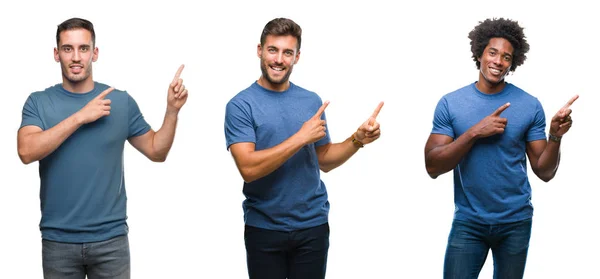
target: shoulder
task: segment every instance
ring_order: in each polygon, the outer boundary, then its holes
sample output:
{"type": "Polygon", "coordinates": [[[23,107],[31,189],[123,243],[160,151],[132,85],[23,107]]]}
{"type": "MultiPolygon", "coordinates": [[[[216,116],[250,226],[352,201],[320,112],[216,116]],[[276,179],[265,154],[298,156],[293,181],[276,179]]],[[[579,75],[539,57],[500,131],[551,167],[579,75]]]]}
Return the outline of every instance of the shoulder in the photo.
{"type": "Polygon", "coordinates": [[[27,102],[42,102],[47,101],[54,97],[58,92],[60,84],[56,84],[56,85],[51,86],[42,90],[30,93],[27,99],[27,102]]]}
{"type": "Polygon", "coordinates": [[[228,104],[231,103],[242,103],[247,102],[256,98],[259,92],[260,88],[257,88],[254,83],[248,87],[242,90],[233,96],[228,102],[228,104]]]}
{"type": "Polygon", "coordinates": [[[442,98],[443,99],[451,99],[460,98],[468,94],[472,94],[474,91],[474,85],[476,83],[471,83],[467,85],[457,89],[444,95],[442,98]]]}
{"type": "Polygon", "coordinates": [[[290,89],[288,89],[296,94],[301,94],[310,97],[315,98],[320,100],[320,98],[317,93],[313,92],[315,91],[308,90],[291,82],[290,83],[290,89]]]}
{"type": "Polygon", "coordinates": [[[505,89],[510,90],[511,94],[512,94],[520,99],[521,101],[530,103],[532,104],[541,106],[541,104],[538,98],[530,94],[524,90],[519,87],[518,87],[513,84],[509,83],[508,82],[505,89]]]}
{"type": "MultiPolygon", "coordinates": [[[[107,98],[112,99],[120,99],[118,98],[127,99],[133,99],[131,95],[125,90],[121,90],[116,88],[114,88],[112,92],[110,92],[107,96],[107,98]]],[[[99,94],[112,86],[103,83],[97,82],[95,82],[94,89],[96,92],[95,91],[95,95],[99,94]]]]}

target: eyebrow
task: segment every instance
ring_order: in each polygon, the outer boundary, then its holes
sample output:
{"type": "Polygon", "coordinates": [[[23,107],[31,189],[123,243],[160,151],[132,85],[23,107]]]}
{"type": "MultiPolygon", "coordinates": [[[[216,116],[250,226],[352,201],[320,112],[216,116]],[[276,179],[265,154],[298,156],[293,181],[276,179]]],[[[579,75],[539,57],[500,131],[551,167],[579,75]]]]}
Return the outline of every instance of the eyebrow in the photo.
{"type": "MultiPolygon", "coordinates": [[[[74,46],[70,44],[64,44],[60,46],[61,48],[66,47],[74,48],[74,46]]],[[[90,47],[91,49],[91,46],[87,44],[83,44],[78,47],[90,47]]]]}
{"type": "MultiPolygon", "coordinates": [[[[501,52],[499,50],[493,47],[491,47],[489,49],[497,52],[501,52]]],[[[507,55],[511,57],[511,59],[513,55],[509,53],[506,52],[501,55],[507,55]]]]}

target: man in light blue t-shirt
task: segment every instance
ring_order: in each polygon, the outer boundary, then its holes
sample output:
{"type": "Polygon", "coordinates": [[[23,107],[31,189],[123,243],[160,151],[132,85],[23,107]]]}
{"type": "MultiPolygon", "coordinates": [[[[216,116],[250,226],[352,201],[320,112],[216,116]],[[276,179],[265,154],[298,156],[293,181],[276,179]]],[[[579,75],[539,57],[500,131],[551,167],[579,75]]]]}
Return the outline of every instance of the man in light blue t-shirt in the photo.
{"type": "Polygon", "coordinates": [[[531,188],[528,180],[526,158],[528,158],[534,173],[546,183],[554,177],[559,164],[561,138],[570,129],[572,122],[570,107],[579,96],[574,97],[552,117],[549,132],[549,141],[546,141],[544,111],[538,99],[504,80],[507,74],[524,63],[529,47],[521,27],[514,21],[501,18],[484,20],[470,32],[472,56],[479,71],[478,81],[443,96],[435,109],[433,128],[425,147],[425,161],[428,174],[433,178],[454,169],[454,190],[455,214],[446,250],[444,269],[444,278],[477,278],[491,248],[494,258],[494,278],[523,278],[531,231],[533,208],[531,202],[531,188]]]}
{"type": "Polygon", "coordinates": [[[351,136],[341,143],[332,144],[325,120],[325,109],[329,102],[323,103],[318,95],[290,82],[289,77],[300,56],[301,28],[290,19],[276,18],[265,25],[257,48],[262,74],[258,80],[232,98],[226,106],[225,125],[226,143],[244,180],[243,192],[246,198],[243,204],[245,224],[245,240],[249,277],[260,279],[282,279],[286,278],[307,279],[317,279],[325,277],[329,237],[328,215],[329,209],[326,187],[320,177],[320,170],[327,172],[341,165],[365,145],[379,139],[380,131],[376,118],[383,105],[379,104],[372,116],[351,136]]]}
{"type": "Polygon", "coordinates": [[[179,110],[186,102],[188,93],[180,76],[184,65],[179,68],[168,90],[167,110],[162,127],[155,133],[144,119],[135,101],[127,92],[118,90],[93,80],[92,63],[98,59],[98,49],[95,45],[95,33],[92,23],[84,19],[72,18],[58,25],[56,36],[57,46],[54,50],[55,61],[60,63],[62,74],[62,83],[31,94],[24,105],[21,124],[18,133],[18,154],[24,164],[39,161],[40,182],[42,250],[44,278],[121,278],[130,278],[130,262],[126,218],[126,198],[123,155],[124,144],[126,140],[152,161],[161,162],[165,160],[173,142],[179,110]]]}

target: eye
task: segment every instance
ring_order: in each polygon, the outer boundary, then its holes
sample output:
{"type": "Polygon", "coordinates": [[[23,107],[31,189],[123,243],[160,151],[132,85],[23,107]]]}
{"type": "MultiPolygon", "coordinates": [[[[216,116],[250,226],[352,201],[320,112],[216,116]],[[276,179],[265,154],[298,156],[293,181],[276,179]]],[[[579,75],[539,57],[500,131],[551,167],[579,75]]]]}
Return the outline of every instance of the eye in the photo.
{"type": "Polygon", "coordinates": [[[90,48],[89,46],[82,46],[81,49],[82,52],[88,52],[90,48]]]}
{"type": "Polygon", "coordinates": [[[292,51],[289,50],[284,53],[288,56],[293,56],[293,51],[292,51]]]}
{"type": "Polygon", "coordinates": [[[489,55],[491,56],[495,56],[496,54],[496,52],[494,51],[489,51],[489,55]]]}
{"type": "Polygon", "coordinates": [[[269,51],[267,52],[272,53],[276,53],[276,49],[271,48],[267,50],[269,51]]]}
{"type": "Polygon", "coordinates": [[[506,55],[505,57],[504,55],[504,60],[508,62],[510,62],[512,59],[512,57],[508,55],[506,55]]]}
{"type": "Polygon", "coordinates": [[[67,53],[72,51],[72,48],[70,47],[65,47],[67,46],[63,47],[62,46],[62,50],[65,52],[67,52],[67,53]]]}

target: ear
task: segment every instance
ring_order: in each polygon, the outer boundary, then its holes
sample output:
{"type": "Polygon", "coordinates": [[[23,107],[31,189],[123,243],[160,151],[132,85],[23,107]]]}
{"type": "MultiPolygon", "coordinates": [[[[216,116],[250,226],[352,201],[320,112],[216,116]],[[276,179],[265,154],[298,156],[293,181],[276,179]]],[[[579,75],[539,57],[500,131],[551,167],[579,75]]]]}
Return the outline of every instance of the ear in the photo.
{"type": "Polygon", "coordinates": [[[97,47],[94,47],[92,61],[95,62],[96,62],[98,58],[99,50],[97,47]]]}
{"type": "Polygon", "coordinates": [[[54,59],[56,62],[60,62],[60,58],[59,56],[58,49],[56,48],[54,48],[54,59]]]}
{"type": "Polygon", "coordinates": [[[262,48],[261,44],[259,43],[257,46],[257,55],[260,59],[261,58],[262,48]]]}

